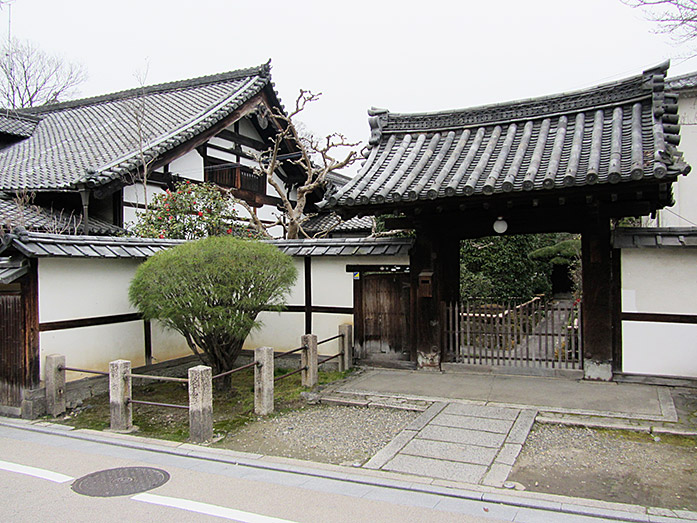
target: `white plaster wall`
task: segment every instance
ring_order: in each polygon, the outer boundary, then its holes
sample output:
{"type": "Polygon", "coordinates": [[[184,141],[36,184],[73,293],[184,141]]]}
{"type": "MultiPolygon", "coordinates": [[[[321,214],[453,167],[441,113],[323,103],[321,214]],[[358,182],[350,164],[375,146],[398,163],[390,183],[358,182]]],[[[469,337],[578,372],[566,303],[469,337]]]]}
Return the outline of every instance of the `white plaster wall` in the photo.
{"type": "MultiPolygon", "coordinates": [[[[88,318],[136,312],[128,302],[128,288],[136,268],[142,260],[128,259],[91,259],[47,258],[39,260],[39,322],[48,322],[88,318]]],[[[109,362],[118,359],[130,359],[135,366],[144,364],[144,332],[143,321],[138,321],[44,332],[40,333],[40,359],[42,367],[45,355],[56,353],[65,355],[68,366],[107,371],[109,362]]],[[[172,331],[164,331],[160,323],[152,322],[152,352],[157,362],[191,354],[184,338],[172,331]]],[[[84,377],[76,373],[68,373],[68,380],[84,377]]]]}
{"type": "MultiPolygon", "coordinates": [[[[243,135],[257,140],[261,140],[260,136],[257,132],[253,125],[249,120],[249,117],[246,117],[239,120],[239,132],[243,135]]],[[[233,130],[233,127],[231,125],[230,130],[233,130]]]]}
{"type": "MultiPolygon", "coordinates": [[[[123,189],[123,201],[127,202],[136,203],[143,205],[145,204],[145,196],[144,185],[141,183],[134,183],[136,184],[125,186],[123,189]]],[[[155,195],[164,193],[165,191],[162,187],[148,184],[147,188],[148,202],[149,204],[155,195]]]]}
{"type": "Polygon", "coordinates": [[[646,249],[633,248],[621,250],[622,268],[622,312],[643,312],[697,314],[697,249],[682,249],[674,248],[658,249],[654,248],[646,249]]]}
{"type": "Polygon", "coordinates": [[[263,312],[259,315],[258,319],[264,323],[261,329],[253,331],[244,343],[244,349],[254,349],[260,347],[272,347],[276,351],[284,351],[291,350],[300,346],[300,338],[304,333],[304,313],[288,312],[263,312]]]}
{"type": "Polygon", "coordinates": [[[232,163],[236,163],[237,159],[236,155],[223,151],[211,149],[208,153],[209,157],[214,158],[228,162],[232,163]]]}
{"type": "Polygon", "coordinates": [[[192,180],[203,181],[204,164],[203,159],[197,151],[193,150],[178,158],[169,163],[169,171],[172,173],[192,180]]]}
{"type": "MultiPolygon", "coordinates": [[[[636,249],[622,249],[622,312],[697,314],[697,249],[636,249]]],[[[622,371],[629,373],[669,376],[697,377],[697,325],[650,322],[622,321],[622,371]]]]}
{"type": "Polygon", "coordinates": [[[623,371],[628,373],[697,378],[697,325],[624,321],[622,325],[623,347],[623,356],[622,363],[623,371]]]}
{"type": "MultiPolygon", "coordinates": [[[[145,206],[145,189],[144,185],[139,183],[123,187],[123,201],[145,206]]],[[[126,228],[129,228],[136,223],[138,214],[144,211],[141,209],[127,206],[123,206],[123,221],[126,228]]],[[[165,193],[165,189],[159,186],[148,184],[147,189],[148,203],[152,202],[153,196],[165,193]]]]}
{"type": "Polygon", "coordinates": [[[39,322],[46,322],[135,312],[128,302],[128,287],[136,269],[142,260],[126,259],[44,258],[39,260],[39,322]]]}
{"type": "Polygon", "coordinates": [[[297,272],[297,277],[295,283],[291,289],[286,302],[289,305],[304,305],[305,302],[304,297],[305,278],[304,273],[304,260],[300,257],[293,257],[293,263],[297,272]]]}

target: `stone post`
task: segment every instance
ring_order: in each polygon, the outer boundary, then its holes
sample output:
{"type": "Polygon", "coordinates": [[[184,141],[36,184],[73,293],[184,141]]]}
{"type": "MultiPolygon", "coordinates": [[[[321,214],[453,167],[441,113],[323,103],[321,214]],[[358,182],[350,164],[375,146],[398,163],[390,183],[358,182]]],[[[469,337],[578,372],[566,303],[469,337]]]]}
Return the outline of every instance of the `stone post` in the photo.
{"type": "Polygon", "coordinates": [[[305,347],[301,352],[301,367],[306,369],[301,372],[302,379],[301,383],[303,387],[313,388],[317,386],[318,382],[318,359],[317,336],[312,334],[306,334],[301,337],[301,344],[305,347]]]}
{"type": "Polygon", "coordinates": [[[194,443],[201,443],[211,440],[213,436],[212,393],[212,371],[211,367],[201,365],[188,369],[189,389],[189,410],[190,432],[190,441],[194,443]]]}
{"type": "Polygon", "coordinates": [[[52,416],[55,417],[65,412],[66,408],[65,389],[66,378],[65,363],[66,360],[64,355],[52,354],[46,356],[44,369],[46,401],[47,413],[52,416]]]}
{"type": "Polygon", "coordinates": [[[339,370],[344,371],[353,367],[353,329],[351,324],[343,324],[339,326],[339,333],[342,337],[339,344],[340,350],[343,354],[339,359],[339,370]]]}
{"type": "Polygon", "coordinates": [[[126,360],[116,360],[109,363],[109,377],[110,407],[111,421],[110,426],[111,430],[120,432],[132,430],[132,406],[130,402],[132,393],[132,381],[130,376],[131,370],[131,362],[126,360]]]}
{"type": "Polygon", "coordinates": [[[273,413],[274,409],[274,355],[273,348],[267,347],[255,348],[255,360],[258,364],[254,368],[254,396],[255,414],[264,416],[273,413]]]}

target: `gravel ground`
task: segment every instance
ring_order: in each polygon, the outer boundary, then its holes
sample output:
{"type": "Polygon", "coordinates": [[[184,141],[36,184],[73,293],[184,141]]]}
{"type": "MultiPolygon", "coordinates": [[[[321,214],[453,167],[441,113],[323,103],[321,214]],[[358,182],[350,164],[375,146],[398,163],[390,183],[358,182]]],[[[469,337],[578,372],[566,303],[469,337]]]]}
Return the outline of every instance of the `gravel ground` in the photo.
{"type": "Polygon", "coordinates": [[[655,437],[647,433],[627,431],[592,430],[587,428],[542,424],[535,424],[508,480],[522,484],[527,490],[672,509],[697,510],[697,438],[662,435],[655,437]]]}
{"type": "Polygon", "coordinates": [[[335,464],[360,465],[369,459],[421,413],[417,412],[393,409],[322,405],[310,406],[266,419],[259,419],[230,434],[215,446],[241,451],[315,461],[335,464]]]}

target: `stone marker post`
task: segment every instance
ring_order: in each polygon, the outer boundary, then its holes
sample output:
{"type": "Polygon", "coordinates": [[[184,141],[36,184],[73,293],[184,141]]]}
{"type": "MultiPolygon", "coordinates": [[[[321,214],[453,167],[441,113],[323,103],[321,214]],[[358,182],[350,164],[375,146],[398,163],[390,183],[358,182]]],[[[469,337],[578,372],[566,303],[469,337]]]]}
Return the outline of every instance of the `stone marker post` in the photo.
{"type": "Polygon", "coordinates": [[[254,397],[255,413],[258,415],[267,415],[274,412],[274,357],[273,348],[267,347],[255,348],[255,360],[257,364],[254,368],[254,397]]]}
{"type": "Polygon", "coordinates": [[[66,378],[65,363],[66,360],[64,355],[52,354],[46,356],[44,369],[45,375],[45,383],[46,403],[47,413],[52,416],[55,417],[65,412],[66,408],[65,389],[66,378]]]}
{"type": "Polygon", "coordinates": [[[131,362],[126,360],[117,360],[109,363],[109,375],[110,409],[111,419],[110,428],[114,431],[129,431],[133,429],[132,420],[132,406],[130,402],[132,393],[132,381],[130,376],[131,370],[131,362]]]}
{"type": "Polygon", "coordinates": [[[353,365],[353,329],[351,324],[341,324],[339,327],[339,334],[343,336],[339,341],[340,350],[343,354],[339,359],[339,370],[344,371],[350,369],[353,365]]]}
{"type": "Polygon", "coordinates": [[[301,374],[302,378],[301,383],[303,387],[314,388],[318,383],[318,359],[317,336],[313,334],[306,334],[301,337],[301,344],[305,347],[301,352],[301,367],[305,369],[301,374]]]}
{"type": "Polygon", "coordinates": [[[191,442],[200,443],[211,440],[213,436],[212,395],[212,371],[211,367],[200,365],[188,369],[189,389],[189,408],[190,438],[191,442]]]}

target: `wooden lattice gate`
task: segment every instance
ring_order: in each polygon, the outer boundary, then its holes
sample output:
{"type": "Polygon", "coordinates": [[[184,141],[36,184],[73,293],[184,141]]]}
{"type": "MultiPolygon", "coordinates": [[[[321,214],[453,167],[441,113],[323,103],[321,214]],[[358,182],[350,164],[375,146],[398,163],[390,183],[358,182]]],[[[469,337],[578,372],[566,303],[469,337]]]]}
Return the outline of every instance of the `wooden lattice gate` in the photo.
{"type": "Polygon", "coordinates": [[[443,361],[475,365],[562,369],[582,369],[582,362],[580,302],[568,299],[552,300],[537,297],[525,302],[512,300],[503,302],[489,299],[467,299],[460,303],[446,304],[443,309],[443,361]]]}

